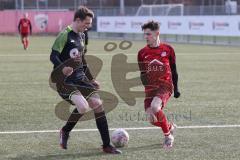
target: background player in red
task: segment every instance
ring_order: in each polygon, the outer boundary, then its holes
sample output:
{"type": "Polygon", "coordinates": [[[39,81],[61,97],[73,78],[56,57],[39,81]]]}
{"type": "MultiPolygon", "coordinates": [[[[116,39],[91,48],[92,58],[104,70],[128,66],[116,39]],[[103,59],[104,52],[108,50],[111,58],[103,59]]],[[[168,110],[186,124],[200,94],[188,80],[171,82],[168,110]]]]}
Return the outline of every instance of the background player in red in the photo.
{"type": "Polygon", "coordinates": [[[176,67],[176,61],[174,49],[170,45],[161,42],[159,37],[160,33],[159,28],[159,24],[154,21],[146,23],[141,27],[144,32],[144,38],[146,39],[147,45],[139,51],[138,55],[138,59],[139,67],[141,74],[141,80],[145,88],[145,99],[144,104],[146,113],[149,115],[149,119],[152,124],[156,126],[161,127],[163,132],[165,136],[164,143],[164,148],[171,148],[173,144],[174,139],[173,135],[173,131],[176,126],[174,123],[169,123],[163,111],[163,110],[173,91],[174,93],[174,97],[177,98],[180,96],[180,92],[178,90],[178,75],[176,67]]]}
{"type": "Polygon", "coordinates": [[[28,38],[29,34],[32,34],[32,26],[30,20],[28,18],[28,13],[26,13],[22,16],[25,16],[21,19],[20,20],[18,26],[18,30],[21,36],[21,40],[24,48],[25,50],[27,49],[29,44],[29,40],[28,38]]]}

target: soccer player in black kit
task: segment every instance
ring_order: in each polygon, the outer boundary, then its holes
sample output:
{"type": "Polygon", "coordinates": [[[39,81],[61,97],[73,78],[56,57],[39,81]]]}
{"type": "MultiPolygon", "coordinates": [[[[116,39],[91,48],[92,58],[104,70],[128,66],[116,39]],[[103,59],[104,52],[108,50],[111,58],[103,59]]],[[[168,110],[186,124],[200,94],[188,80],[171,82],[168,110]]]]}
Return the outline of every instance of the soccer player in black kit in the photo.
{"type": "Polygon", "coordinates": [[[63,31],[59,33],[52,47],[52,51],[50,57],[51,62],[54,64],[54,69],[51,75],[51,79],[53,83],[56,83],[57,91],[58,93],[63,99],[76,106],[65,125],[60,131],[60,145],[63,149],[67,149],[67,143],[69,138],[69,134],[76,124],[78,120],[82,117],[89,107],[94,110],[94,113],[97,127],[100,133],[101,137],[103,143],[102,148],[105,153],[116,154],[122,153],[117,149],[110,144],[110,139],[107,120],[105,114],[101,99],[97,91],[99,88],[99,83],[95,80],[91,74],[86,62],[84,55],[85,35],[83,32],[90,28],[92,23],[92,20],[94,16],[93,12],[89,9],[81,6],[74,14],[74,18],[72,24],[66,27],[63,31]]]}

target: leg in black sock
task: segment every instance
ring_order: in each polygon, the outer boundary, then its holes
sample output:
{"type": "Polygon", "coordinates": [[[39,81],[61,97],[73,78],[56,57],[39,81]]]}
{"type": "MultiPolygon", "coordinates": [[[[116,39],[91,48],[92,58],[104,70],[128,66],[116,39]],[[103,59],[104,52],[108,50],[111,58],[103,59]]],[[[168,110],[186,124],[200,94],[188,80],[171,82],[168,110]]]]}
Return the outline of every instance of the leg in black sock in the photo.
{"type": "Polygon", "coordinates": [[[110,139],[108,127],[108,123],[106,118],[105,113],[103,110],[102,112],[96,113],[95,112],[96,124],[98,129],[100,133],[103,144],[103,147],[109,146],[110,144],[110,139]]]}
{"type": "Polygon", "coordinates": [[[61,129],[66,132],[70,132],[74,127],[77,123],[80,118],[81,118],[83,114],[79,114],[78,110],[77,109],[76,107],[71,114],[68,120],[65,125],[65,126],[61,129]]]}

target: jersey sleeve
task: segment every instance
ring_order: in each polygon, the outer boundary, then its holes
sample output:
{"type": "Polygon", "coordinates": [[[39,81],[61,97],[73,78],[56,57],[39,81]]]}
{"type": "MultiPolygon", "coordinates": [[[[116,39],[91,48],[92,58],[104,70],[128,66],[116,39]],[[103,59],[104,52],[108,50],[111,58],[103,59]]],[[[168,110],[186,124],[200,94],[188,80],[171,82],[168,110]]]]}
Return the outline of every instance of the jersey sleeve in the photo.
{"type": "Polygon", "coordinates": [[[169,49],[170,47],[170,56],[169,58],[171,71],[172,75],[172,79],[174,87],[174,93],[177,92],[178,92],[178,75],[176,63],[176,58],[174,49],[170,46],[169,49]]]}
{"type": "Polygon", "coordinates": [[[60,53],[61,53],[67,41],[67,36],[68,32],[64,31],[60,33],[57,37],[52,47],[52,50],[54,50],[60,53]]]}
{"type": "Polygon", "coordinates": [[[170,46],[169,47],[169,54],[170,52],[169,59],[170,65],[176,64],[176,58],[174,49],[170,46]]]}
{"type": "Polygon", "coordinates": [[[138,53],[138,61],[139,69],[141,73],[145,73],[146,71],[145,66],[143,62],[143,57],[142,53],[143,55],[143,50],[140,50],[138,53]]]}
{"type": "Polygon", "coordinates": [[[53,50],[52,51],[50,55],[50,61],[54,64],[54,68],[55,68],[61,64],[62,64],[62,60],[61,62],[59,55],[61,54],[57,51],[53,50]]]}
{"type": "Polygon", "coordinates": [[[146,70],[145,65],[143,61],[143,50],[140,50],[138,53],[138,62],[140,73],[140,78],[143,85],[146,86],[148,84],[146,70]]]}

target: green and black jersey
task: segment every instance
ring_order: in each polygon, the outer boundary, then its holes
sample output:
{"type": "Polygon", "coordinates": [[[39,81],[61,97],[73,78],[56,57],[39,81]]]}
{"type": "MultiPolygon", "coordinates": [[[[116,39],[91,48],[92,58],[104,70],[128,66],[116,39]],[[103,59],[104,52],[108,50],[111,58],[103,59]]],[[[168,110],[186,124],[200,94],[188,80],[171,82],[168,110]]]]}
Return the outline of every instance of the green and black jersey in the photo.
{"type": "Polygon", "coordinates": [[[76,72],[72,75],[73,77],[80,76],[83,74],[85,74],[88,78],[88,79],[92,80],[93,78],[87,67],[87,65],[84,57],[85,37],[84,33],[77,33],[72,30],[71,26],[67,26],[66,29],[59,33],[52,47],[52,52],[50,56],[50,59],[53,64],[54,64],[54,68],[58,67],[58,66],[66,64],[71,59],[73,55],[71,54],[73,50],[78,50],[82,56],[82,62],[78,64],[77,69],[73,72],[76,72]]]}
{"type": "Polygon", "coordinates": [[[62,62],[63,62],[71,58],[70,53],[71,50],[76,48],[81,53],[83,53],[85,41],[85,37],[84,33],[78,33],[74,32],[70,26],[67,27],[67,28],[60,33],[59,34],[55,41],[53,45],[52,50],[54,50],[60,53],[59,57],[62,62]]]}

